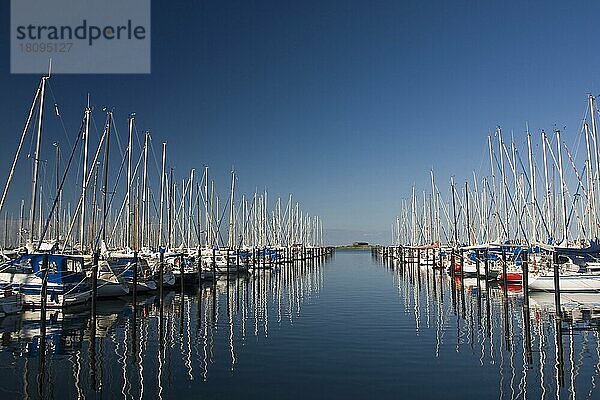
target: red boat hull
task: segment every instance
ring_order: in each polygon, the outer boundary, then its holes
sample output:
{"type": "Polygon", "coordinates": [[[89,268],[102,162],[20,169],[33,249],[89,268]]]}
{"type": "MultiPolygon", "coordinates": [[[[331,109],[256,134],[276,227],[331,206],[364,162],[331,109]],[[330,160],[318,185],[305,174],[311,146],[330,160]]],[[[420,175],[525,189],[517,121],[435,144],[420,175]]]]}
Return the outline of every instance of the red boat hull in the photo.
{"type": "MultiPolygon", "coordinates": [[[[506,275],[506,282],[519,282],[519,284],[522,280],[522,274],[517,272],[508,272],[506,275]]],[[[497,280],[502,281],[504,281],[504,277],[503,273],[501,273],[497,276],[497,280]]]]}

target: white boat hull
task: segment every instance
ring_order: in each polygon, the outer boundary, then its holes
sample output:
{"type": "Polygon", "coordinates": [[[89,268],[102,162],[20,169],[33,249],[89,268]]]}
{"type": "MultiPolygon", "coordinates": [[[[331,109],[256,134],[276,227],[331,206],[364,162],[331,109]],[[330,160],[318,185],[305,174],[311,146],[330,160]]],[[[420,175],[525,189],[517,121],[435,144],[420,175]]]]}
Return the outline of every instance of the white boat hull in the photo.
{"type": "MultiPolygon", "coordinates": [[[[42,280],[34,274],[22,274],[0,273],[0,282],[10,286],[14,291],[20,293],[23,297],[24,305],[31,307],[41,307],[41,296],[42,280]]],[[[59,283],[47,282],[47,289],[46,304],[48,308],[61,308],[84,303],[88,301],[91,297],[91,292],[88,290],[79,290],[69,289],[59,283]]]]}
{"type": "MultiPolygon", "coordinates": [[[[559,287],[561,292],[600,292],[600,274],[593,274],[574,273],[570,274],[561,274],[559,278],[559,287]]],[[[529,280],[529,289],[536,291],[555,291],[554,280],[554,276],[551,274],[541,274],[539,275],[530,275],[529,280]]]]}

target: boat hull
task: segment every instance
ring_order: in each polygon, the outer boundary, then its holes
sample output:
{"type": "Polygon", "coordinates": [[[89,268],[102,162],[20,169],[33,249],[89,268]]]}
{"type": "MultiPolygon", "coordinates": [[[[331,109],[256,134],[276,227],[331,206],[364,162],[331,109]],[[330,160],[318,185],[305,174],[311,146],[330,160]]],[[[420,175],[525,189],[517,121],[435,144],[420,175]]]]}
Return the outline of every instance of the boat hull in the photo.
{"type": "MultiPolygon", "coordinates": [[[[561,292],[596,292],[600,291],[600,274],[581,274],[577,273],[566,275],[561,273],[559,280],[559,287],[561,292]]],[[[535,291],[555,291],[554,278],[552,274],[547,275],[534,275],[529,277],[529,289],[535,291]]]]}

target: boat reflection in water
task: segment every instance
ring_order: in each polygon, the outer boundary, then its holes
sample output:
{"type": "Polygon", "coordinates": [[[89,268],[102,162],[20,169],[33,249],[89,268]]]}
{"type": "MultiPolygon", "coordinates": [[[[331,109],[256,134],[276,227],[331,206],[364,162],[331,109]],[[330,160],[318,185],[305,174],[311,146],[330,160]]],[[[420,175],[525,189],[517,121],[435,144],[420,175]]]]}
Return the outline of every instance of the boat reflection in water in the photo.
{"type": "Polygon", "coordinates": [[[130,297],[120,300],[98,301],[95,317],[87,308],[47,311],[45,321],[40,320],[40,311],[34,310],[0,318],[0,362],[3,372],[0,382],[0,391],[26,398],[85,398],[89,397],[154,398],[174,397],[180,388],[188,388],[191,382],[208,382],[214,369],[216,379],[234,373],[240,360],[244,360],[244,348],[248,342],[264,340],[274,327],[291,324],[300,316],[303,305],[321,290],[323,279],[322,273],[326,260],[315,260],[298,267],[282,268],[278,271],[263,268],[245,277],[224,276],[214,282],[186,287],[184,292],[166,290],[163,297],[138,295],[135,307],[130,297]]]}
{"type": "Polygon", "coordinates": [[[438,269],[419,267],[415,264],[402,264],[396,260],[382,259],[374,257],[391,271],[406,313],[413,315],[416,333],[420,335],[426,330],[435,331],[435,358],[444,357],[451,348],[458,354],[477,355],[480,368],[495,367],[499,398],[600,398],[600,389],[596,388],[600,375],[600,293],[562,293],[560,300],[560,313],[556,312],[555,294],[546,292],[529,292],[529,307],[521,285],[508,285],[506,290],[499,284],[487,282],[483,279],[453,277],[438,269]]]}

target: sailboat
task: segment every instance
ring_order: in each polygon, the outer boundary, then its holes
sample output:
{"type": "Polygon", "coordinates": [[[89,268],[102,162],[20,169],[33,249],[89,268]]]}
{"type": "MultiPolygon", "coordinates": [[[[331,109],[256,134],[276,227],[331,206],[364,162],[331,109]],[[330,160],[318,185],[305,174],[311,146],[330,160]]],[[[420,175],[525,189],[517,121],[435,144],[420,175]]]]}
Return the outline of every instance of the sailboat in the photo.
{"type": "MultiPolygon", "coordinates": [[[[586,254],[581,252],[576,255],[558,255],[559,266],[559,288],[561,292],[600,292],[600,263],[590,254],[586,254]]],[[[529,289],[535,291],[555,291],[554,276],[554,271],[550,268],[537,268],[529,273],[529,289]]]]}
{"type": "Polygon", "coordinates": [[[24,305],[32,307],[40,306],[44,286],[46,286],[47,308],[60,308],[87,302],[91,296],[90,288],[83,267],[83,258],[78,256],[72,256],[52,254],[25,254],[0,266],[0,290],[10,289],[22,295],[24,305]],[[44,274],[44,263],[47,257],[47,274],[44,274]]]}
{"type": "Polygon", "coordinates": [[[0,210],[3,207],[14,173],[24,140],[28,131],[36,105],[38,109],[35,152],[33,156],[32,193],[31,197],[29,221],[29,236],[27,246],[27,253],[5,262],[0,267],[0,290],[12,290],[22,295],[22,299],[25,305],[37,307],[42,305],[43,296],[47,294],[46,303],[48,308],[60,308],[85,302],[92,296],[83,267],[83,258],[78,256],[51,254],[47,252],[55,249],[55,245],[45,246],[44,239],[45,230],[39,232],[39,238],[34,240],[34,234],[36,230],[36,214],[39,201],[38,196],[38,183],[44,100],[46,85],[50,77],[50,72],[47,76],[43,76],[37,89],[13,162],[0,202],[0,210]]]}

